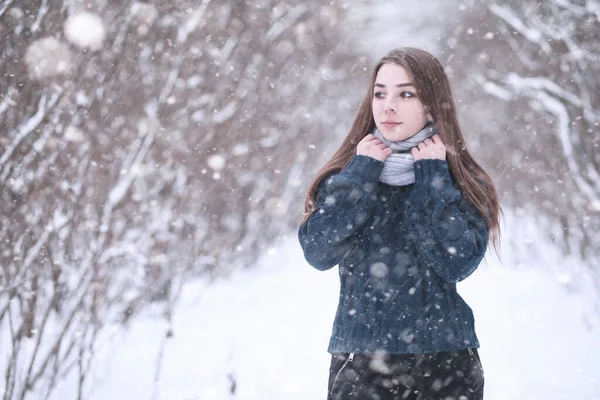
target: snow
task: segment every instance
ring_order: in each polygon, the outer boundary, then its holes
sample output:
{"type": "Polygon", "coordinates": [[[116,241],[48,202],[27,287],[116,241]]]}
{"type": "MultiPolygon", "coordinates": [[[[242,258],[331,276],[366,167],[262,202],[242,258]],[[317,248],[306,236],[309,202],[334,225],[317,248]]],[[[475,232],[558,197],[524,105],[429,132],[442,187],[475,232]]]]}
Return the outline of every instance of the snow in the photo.
{"type": "Polygon", "coordinates": [[[198,75],[193,75],[187,79],[187,87],[191,89],[195,89],[196,88],[202,83],[204,79],[202,76],[198,75]]]}
{"type": "MultiPolygon", "coordinates": [[[[336,268],[323,273],[307,265],[295,237],[291,237],[265,253],[255,268],[236,272],[232,277],[211,283],[200,281],[190,283],[185,287],[170,326],[160,317],[147,316],[132,323],[127,331],[116,328],[98,344],[96,365],[92,379],[91,399],[129,399],[216,400],[228,399],[251,400],[325,400],[330,357],[326,351],[337,302],[339,286],[336,268]],[[164,346],[157,380],[157,359],[163,340],[164,346]],[[164,339],[170,328],[174,336],[164,339]]],[[[590,292],[566,290],[571,279],[555,274],[540,253],[560,264],[555,251],[537,240],[539,247],[529,262],[516,262],[522,249],[512,245],[503,257],[511,261],[513,265],[502,265],[490,255],[474,274],[458,286],[461,294],[473,309],[481,347],[480,352],[486,376],[485,393],[487,400],[520,398],[535,399],[600,399],[600,343],[597,339],[600,329],[599,321],[589,318],[590,292]]],[[[70,398],[70,385],[65,383],[53,399],[70,398]]],[[[579,280],[587,280],[585,268],[577,270],[579,280]]]]}
{"type": "MultiPolygon", "coordinates": [[[[13,6],[9,9],[8,10],[8,15],[15,19],[16,20],[21,20],[25,15],[25,14],[22,9],[13,6]]],[[[4,3],[0,9],[0,14],[1,16],[10,5],[12,1],[13,0],[11,0],[4,2],[4,3]]]]}
{"type": "MultiPolygon", "coordinates": [[[[326,351],[339,291],[337,268],[322,273],[307,265],[294,235],[266,252],[256,266],[210,284],[203,279],[188,283],[168,322],[164,303],[152,304],[141,318],[108,328],[95,346],[93,367],[82,398],[103,399],[324,399],[330,358],[326,351]]],[[[509,233],[510,245],[503,265],[492,257],[458,288],[474,310],[486,377],[486,399],[600,399],[600,360],[598,283],[581,263],[565,259],[556,248],[543,241],[522,208],[510,217],[520,236],[509,233]]],[[[440,45],[441,18],[453,5],[438,0],[417,6],[406,0],[386,0],[377,7],[358,1],[350,11],[357,45],[373,57],[401,44],[424,47],[435,53],[440,45]],[[363,30],[358,20],[371,24],[363,30]]],[[[599,116],[585,101],[545,77],[508,74],[504,88],[475,75],[486,91],[508,101],[518,94],[528,94],[558,119],[558,138],[580,191],[587,195],[589,212],[600,212],[600,200],[593,190],[600,184],[596,170],[588,170],[592,184],[581,179],[583,168],[573,164],[574,145],[563,101],[583,109],[585,119],[599,116]]],[[[31,79],[45,81],[68,75],[74,69],[73,48],[101,51],[109,28],[97,14],[82,12],[70,16],[63,25],[64,39],[42,37],[31,42],[23,58],[31,79]]],[[[0,177],[17,195],[27,187],[22,176],[7,178],[14,168],[7,167],[15,151],[36,139],[32,149],[43,154],[46,141],[56,131],[40,127],[59,115],[47,115],[64,96],[59,86],[40,94],[37,108],[19,117],[20,125],[6,133],[8,141],[0,160],[3,172],[0,177]]],[[[150,119],[140,121],[138,142],[131,148],[119,181],[111,189],[103,210],[101,242],[106,238],[110,223],[125,225],[125,219],[113,219],[113,209],[121,202],[145,167],[143,158],[151,149],[157,128],[150,119]]],[[[302,38],[311,32],[303,17],[308,9],[303,4],[289,8],[274,8],[270,28],[261,39],[274,41],[275,50],[284,58],[297,46],[304,46],[302,38]],[[296,43],[282,37],[291,25],[297,37],[296,43]]],[[[62,228],[69,216],[60,205],[31,246],[23,246],[24,235],[14,244],[15,254],[24,259],[23,266],[34,265],[49,237],[57,232],[64,241],[70,233],[62,228]]],[[[286,215],[292,198],[297,196],[306,176],[299,164],[289,171],[289,181],[280,196],[266,199],[264,210],[252,210],[248,222],[263,215],[276,218],[286,215]]],[[[207,8],[211,0],[204,0],[189,10],[177,33],[176,45],[198,56],[200,47],[190,47],[193,33],[211,22],[207,8]]],[[[192,122],[222,124],[234,118],[251,84],[240,84],[234,98],[213,111],[194,110],[192,122]]],[[[200,88],[205,74],[192,75],[185,81],[180,76],[183,58],[178,58],[170,71],[162,71],[168,78],[158,100],[170,104],[183,101],[170,93],[175,88],[200,88]]],[[[490,11],[548,52],[547,32],[526,24],[508,6],[490,5],[490,11]]],[[[130,25],[144,36],[159,17],[157,6],[134,0],[123,28],[130,25]]],[[[105,249],[99,260],[100,264],[127,254],[141,269],[149,260],[130,242],[105,249]]],[[[48,0],[41,0],[36,16],[27,14],[32,32],[43,35],[41,27],[48,18],[48,0]]],[[[50,399],[76,398],[77,377],[70,374],[50,399]]],[[[75,147],[85,144],[86,136],[75,123],[65,127],[62,139],[75,147]]],[[[207,50],[224,63],[239,43],[233,35],[220,47],[207,50]]],[[[20,91],[10,87],[0,103],[0,117],[19,104],[20,91]]],[[[220,179],[228,157],[219,154],[207,159],[212,178],[220,179]]],[[[244,78],[251,82],[266,58],[256,52],[244,72],[244,78]]],[[[46,354],[53,343],[61,320],[50,321],[41,347],[46,354]]],[[[0,7],[0,16],[8,9],[8,17],[21,20],[26,14],[10,0],[0,7]]],[[[86,108],[93,102],[83,89],[75,88],[75,104],[86,108]]],[[[330,24],[340,23],[333,7],[321,8],[320,18],[330,24]]],[[[343,71],[324,66],[319,73],[326,79],[345,79],[343,71]]],[[[222,215],[221,222],[233,231],[239,230],[242,220],[232,215],[222,215]]],[[[272,147],[281,140],[276,131],[259,140],[262,147],[272,147]]],[[[0,325],[0,349],[10,349],[7,325],[0,325]]],[[[372,275],[383,277],[390,272],[386,264],[369,265],[372,275]]],[[[196,107],[220,102],[210,93],[200,95],[196,107]]],[[[111,46],[119,50],[130,30],[122,28],[111,46]]],[[[230,149],[236,157],[250,152],[249,144],[239,143],[230,149]]],[[[164,50],[158,45],[141,49],[142,60],[164,50]]],[[[563,38],[572,55],[588,56],[568,38],[563,38]]],[[[177,177],[180,191],[186,188],[186,173],[182,166],[177,177]]],[[[586,2],[586,11],[600,17],[598,2],[586,2]]],[[[579,14],[583,9],[564,0],[554,2],[579,14]]],[[[140,65],[145,79],[164,75],[140,65]]],[[[26,359],[34,352],[34,340],[24,342],[26,359]]],[[[24,218],[32,225],[41,218],[37,213],[27,213],[24,218]]],[[[91,88],[98,100],[104,100],[105,88],[91,88]]],[[[63,181],[60,188],[77,192],[83,189],[63,181]]],[[[155,116],[156,103],[148,102],[148,113],[155,116]]],[[[35,398],[43,398],[43,387],[37,384],[35,398]]],[[[91,219],[85,225],[93,231],[99,222],[91,219]]],[[[163,225],[170,219],[164,214],[154,225],[163,225]]],[[[77,277],[73,274],[65,286],[74,287],[77,277]]],[[[199,263],[215,261],[209,255],[200,257],[199,263]]],[[[494,39],[494,32],[486,32],[484,39],[494,39]]],[[[134,271],[129,278],[134,280],[142,275],[134,271]]],[[[72,331],[73,335],[85,337],[86,332],[72,331]]],[[[455,254],[457,249],[449,246],[448,253],[455,254]]],[[[240,180],[256,178],[245,174],[240,180]]],[[[15,33],[24,28],[20,21],[15,33]]]]}
{"type": "Polygon", "coordinates": [[[290,11],[286,15],[275,21],[274,21],[265,35],[267,41],[272,42],[276,41],[282,33],[295,23],[308,11],[308,7],[304,4],[300,4],[288,10],[290,11]]]}
{"type": "Polygon", "coordinates": [[[203,0],[196,10],[193,12],[191,12],[187,20],[184,24],[180,26],[177,36],[176,41],[181,44],[186,42],[190,34],[200,25],[206,24],[206,20],[204,18],[207,8],[211,0],[203,0]]]}
{"type": "Polygon", "coordinates": [[[75,127],[71,126],[70,126],[65,129],[64,139],[71,142],[83,142],[85,139],[85,137],[81,130],[75,127]]]}
{"type": "Polygon", "coordinates": [[[137,1],[132,4],[130,11],[131,13],[139,24],[138,29],[138,33],[145,35],[148,31],[150,26],[154,23],[158,16],[158,10],[156,6],[152,4],[137,1]]]}
{"type": "Polygon", "coordinates": [[[212,170],[218,171],[222,170],[225,166],[226,164],[226,160],[222,155],[218,154],[210,156],[207,160],[207,163],[212,170]]]}
{"type": "Polygon", "coordinates": [[[246,154],[248,154],[250,150],[248,144],[242,143],[241,144],[237,144],[232,147],[231,152],[234,156],[238,156],[246,154]]]}
{"type": "Polygon", "coordinates": [[[88,49],[92,51],[96,51],[101,49],[106,35],[104,24],[101,18],[94,14],[87,12],[80,12],[69,17],[65,22],[63,27],[65,35],[68,41],[81,49],[88,49]]]}
{"type": "Polygon", "coordinates": [[[46,37],[36,40],[31,43],[26,52],[24,60],[27,66],[29,74],[32,79],[40,80],[61,75],[67,74],[73,67],[71,55],[67,45],[52,37],[46,37]]]}
{"type": "Polygon", "coordinates": [[[238,106],[238,102],[236,100],[232,100],[220,110],[215,110],[215,111],[212,117],[212,121],[216,124],[222,124],[234,116],[238,106]]]}

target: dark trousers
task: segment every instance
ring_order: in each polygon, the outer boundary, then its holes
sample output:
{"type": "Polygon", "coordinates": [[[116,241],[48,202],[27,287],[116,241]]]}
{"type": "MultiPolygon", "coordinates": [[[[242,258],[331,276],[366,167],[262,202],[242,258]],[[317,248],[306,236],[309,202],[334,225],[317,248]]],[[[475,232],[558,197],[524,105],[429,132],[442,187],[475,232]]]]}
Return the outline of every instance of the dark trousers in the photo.
{"type": "Polygon", "coordinates": [[[398,355],[394,354],[351,354],[345,353],[332,355],[327,400],[434,400],[451,398],[457,400],[483,400],[484,373],[477,349],[464,350],[413,355],[409,354],[398,355]]]}

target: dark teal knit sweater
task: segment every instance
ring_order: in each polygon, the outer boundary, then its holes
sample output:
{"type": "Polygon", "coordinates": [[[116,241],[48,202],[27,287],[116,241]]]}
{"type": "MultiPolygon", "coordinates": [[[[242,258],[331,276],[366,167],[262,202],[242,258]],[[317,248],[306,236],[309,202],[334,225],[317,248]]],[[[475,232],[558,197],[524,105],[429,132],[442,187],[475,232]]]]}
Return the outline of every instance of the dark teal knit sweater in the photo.
{"type": "Polygon", "coordinates": [[[456,291],[456,283],[466,278],[476,269],[483,257],[489,241],[486,222],[464,195],[454,186],[446,160],[432,159],[415,161],[415,183],[407,186],[391,186],[378,181],[384,163],[368,156],[356,155],[344,170],[325,179],[318,189],[317,202],[318,210],[299,229],[299,240],[308,263],[320,270],[327,270],[339,264],[340,296],[328,350],[332,353],[369,353],[380,351],[393,354],[437,352],[480,347],[474,328],[474,317],[470,308],[456,291]]]}

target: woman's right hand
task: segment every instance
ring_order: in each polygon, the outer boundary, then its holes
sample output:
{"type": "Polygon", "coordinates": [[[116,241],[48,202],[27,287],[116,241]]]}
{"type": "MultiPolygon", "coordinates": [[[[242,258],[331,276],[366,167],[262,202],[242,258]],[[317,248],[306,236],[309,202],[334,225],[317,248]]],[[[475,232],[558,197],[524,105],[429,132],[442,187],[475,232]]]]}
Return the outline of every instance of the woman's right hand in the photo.
{"type": "Polygon", "coordinates": [[[385,161],[390,154],[392,154],[392,150],[388,147],[379,139],[372,134],[368,134],[358,143],[357,148],[357,154],[371,157],[383,162],[385,161]]]}

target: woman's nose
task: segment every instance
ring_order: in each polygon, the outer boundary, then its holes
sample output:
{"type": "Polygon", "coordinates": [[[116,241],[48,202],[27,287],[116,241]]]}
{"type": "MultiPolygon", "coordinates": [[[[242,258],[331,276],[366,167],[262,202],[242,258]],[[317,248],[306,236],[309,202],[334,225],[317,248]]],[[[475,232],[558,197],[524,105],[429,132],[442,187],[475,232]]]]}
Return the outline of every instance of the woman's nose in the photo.
{"type": "Polygon", "coordinates": [[[387,113],[391,112],[395,112],[396,108],[393,102],[387,100],[384,106],[384,111],[387,113]]]}

